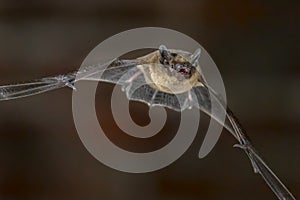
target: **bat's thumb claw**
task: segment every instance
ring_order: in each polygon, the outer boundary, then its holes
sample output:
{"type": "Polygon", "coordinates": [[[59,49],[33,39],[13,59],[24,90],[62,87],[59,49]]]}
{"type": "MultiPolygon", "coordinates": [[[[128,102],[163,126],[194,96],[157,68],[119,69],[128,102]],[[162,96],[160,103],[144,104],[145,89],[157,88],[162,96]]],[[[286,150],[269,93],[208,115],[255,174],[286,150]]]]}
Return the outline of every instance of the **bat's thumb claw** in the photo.
{"type": "Polygon", "coordinates": [[[246,145],[240,144],[236,144],[232,146],[235,148],[240,148],[244,150],[246,150],[248,147],[246,145]]]}
{"type": "Polygon", "coordinates": [[[70,82],[66,82],[65,85],[70,88],[74,90],[75,91],[76,91],[76,87],[71,83],[70,82]]]}

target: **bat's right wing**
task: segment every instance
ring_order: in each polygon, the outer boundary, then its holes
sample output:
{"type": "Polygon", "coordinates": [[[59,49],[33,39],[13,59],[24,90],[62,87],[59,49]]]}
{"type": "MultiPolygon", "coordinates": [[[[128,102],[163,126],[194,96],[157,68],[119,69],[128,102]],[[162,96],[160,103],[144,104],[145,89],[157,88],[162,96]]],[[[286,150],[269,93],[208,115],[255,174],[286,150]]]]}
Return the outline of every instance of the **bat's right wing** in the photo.
{"type": "Polygon", "coordinates": [[[200,86],[193,89],[196,95],[199,102],[198,107],[203,111],[216,120],[220,122],[218,114],[212,115],[211,112],[211,100],[213,100],[220,105],[221,112],[226,112],[226,116],[229,121],[225,121],[224,127],[238,140],[239,144],[234,145],[243,149],[249,158],[252,164],[255,173],[259,173],[277,197],[281,200],[295,200],[295,198],[282,182],[279,179],[263,160],[253,146],[245,131],[242,127],[238,120],[233,113],[228,107],[224,107],[221,99],[218,94],[214,93],[216,92],[210,88],[204,86],[200,86]]]}

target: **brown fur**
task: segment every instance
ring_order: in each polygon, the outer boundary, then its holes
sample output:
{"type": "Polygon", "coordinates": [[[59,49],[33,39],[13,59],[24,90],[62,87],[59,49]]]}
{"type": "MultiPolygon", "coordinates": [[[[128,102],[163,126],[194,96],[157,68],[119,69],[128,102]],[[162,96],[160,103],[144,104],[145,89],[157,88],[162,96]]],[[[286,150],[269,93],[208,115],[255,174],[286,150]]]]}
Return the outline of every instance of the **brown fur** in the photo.
{"type": "MultiPolygon", "coordinates": [[[[159,61],[159,51],[155,51],[147,55],[137,59],[143,64],[137,65],[142,71],[145,77],[146,82],[152,87],[159,90],[167,93],[176,94],[185,92],[189,90],[193,87],[202,84],[198,80],[200,79],[200,75],[198,70],[192,70],[190,77],[186,78],[181,74],[175,71],[171,73],[167,70],[165,66],[161,65],[159,61]]],[[[177,54],[172,54],[172,59],[177,62],[183,63],[184,62],[188,62],[188,60],[181,56],[177,54]]]]}

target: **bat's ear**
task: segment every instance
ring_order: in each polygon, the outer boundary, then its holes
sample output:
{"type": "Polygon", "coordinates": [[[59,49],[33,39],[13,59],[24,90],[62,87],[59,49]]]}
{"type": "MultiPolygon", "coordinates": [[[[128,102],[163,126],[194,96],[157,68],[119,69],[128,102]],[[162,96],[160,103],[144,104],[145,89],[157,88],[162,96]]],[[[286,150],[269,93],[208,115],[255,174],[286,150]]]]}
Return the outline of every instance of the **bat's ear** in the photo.
{"type": "Polygon", "coordinates": [[[196,63],[199,59],[200,58],[201,50],[199,47],[198,49],[196,49],[194,53],[190,56],[190,63],[194,65],[195,63],[196,65],[196,63]]]}
{"type": "Polygon", "coordinates": [[[168,61],[171,60],[171,54],[165,45],[160,45],[159,48],[159,58],[161,63],[164,63],[164,61],[168,61]]]}

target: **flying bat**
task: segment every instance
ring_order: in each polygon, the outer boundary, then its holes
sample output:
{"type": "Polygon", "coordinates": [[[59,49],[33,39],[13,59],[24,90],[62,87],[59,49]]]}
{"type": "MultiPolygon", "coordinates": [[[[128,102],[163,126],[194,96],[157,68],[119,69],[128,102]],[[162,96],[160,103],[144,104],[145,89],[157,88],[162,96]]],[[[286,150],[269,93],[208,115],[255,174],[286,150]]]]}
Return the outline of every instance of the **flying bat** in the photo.
{"type": "Polygon", "coordinates": [[[255,172],[260,174],[271,189],[280,200],[295,199],[285,186],[266,164],[259,155],[253,146],[245,131],[231,110],[223,103],[224,99],[208,85],[201,71],[198,61],[202,50],[197,49],[193,54],[182,50],[168,49],[163,44],[157,49],[141,57],[133,59],[123,59],[117,58],[109,62],[109,66],[104,68],[105,64],[96,64],[85,67],[77,71],[62,75],[43,78],[29,82],[10,85],[0,86],[0,101],[5,100],[9,100],[24,97],[41,93],[64,87],[69,87],[76,90],[74,83],[81,80],[90,80],[106,82],[122,85],[122,89],[126,94],[129,100],[145,102],[150,106],[161,106],[169,108],[176,111],[181,111],[195,107],[201,110],[213,118],[218,121],[218,116],[211,114],[212,103],[212,99],[217,102],[226,114],[227,120],[223,125],[238,141],[236,146],[244,150],[251,162],[255,172]]]}

